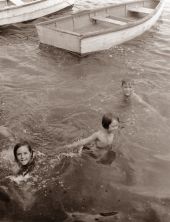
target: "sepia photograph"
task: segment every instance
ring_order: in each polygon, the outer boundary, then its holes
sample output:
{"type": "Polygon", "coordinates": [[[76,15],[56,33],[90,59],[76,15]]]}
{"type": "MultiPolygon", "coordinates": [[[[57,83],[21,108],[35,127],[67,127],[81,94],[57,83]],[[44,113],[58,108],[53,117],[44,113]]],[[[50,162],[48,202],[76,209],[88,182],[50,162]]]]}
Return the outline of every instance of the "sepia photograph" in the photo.
{"type": "Polygon", "coordinates": [[[170,143],[170,0],[0,0],[0,222],[170,222],[170,143]]]}

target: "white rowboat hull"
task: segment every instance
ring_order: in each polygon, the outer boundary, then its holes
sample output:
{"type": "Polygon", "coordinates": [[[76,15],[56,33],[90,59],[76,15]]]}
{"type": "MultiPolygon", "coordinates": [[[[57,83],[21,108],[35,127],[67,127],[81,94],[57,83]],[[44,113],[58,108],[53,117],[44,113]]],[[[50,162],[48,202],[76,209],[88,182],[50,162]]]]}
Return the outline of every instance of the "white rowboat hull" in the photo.
{"type": "Polygon", "coordinates": [[[41,23],[36,26],[41,43],[47,44],[73,52],[82,56],[97,51],[106,50],[110,48],[135,38],[151,28],[155,24],[159,18],[162,12],[164,5],[164,1],[148,0],[137,0],[132,2],[109,7],[106,7],[88,12],[80,12],[71,16],[60,18],[54,20],[41,23]]]}
{"type": "Polygon", "coordinates": [[[69,7],[73,5],[75,0],[39,0],[31,3],[24,4],[19,6],[15,6],[5,7],[0,9],[0,26],[5,25],[21,22],[26,21],[32,20],[46,15],[54,13],[63,9],[69,7]]]}
{"type": "Polygon", "coordinates": [[[109,33],[98,36],[87,38],[81,40],[81,54],[85,54],[97,51],[106,50],[110,48],[128,41],[133,39],[141,35],[145,32],[147,31],[156,23],[160,16],[162,12],[164,5],[162,4],[161,8],[160,8],[155,15],[148,20],[143,23],[140,24],[133,27],[118,31],[118,32],[109,33]]]}

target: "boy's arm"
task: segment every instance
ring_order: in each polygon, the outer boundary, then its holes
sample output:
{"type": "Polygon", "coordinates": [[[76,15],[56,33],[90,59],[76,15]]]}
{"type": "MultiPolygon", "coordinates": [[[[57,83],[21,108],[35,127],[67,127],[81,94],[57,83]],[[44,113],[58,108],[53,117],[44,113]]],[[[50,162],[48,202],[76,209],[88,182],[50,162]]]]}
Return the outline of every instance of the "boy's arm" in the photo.
{"type": "Polygon", "coordinates": [[[159,114],[157,110],[151,105],[142,99],[138,94],[134,93],[134,96],[138,102],[146,107],[151,111],[155,112],[153,113],[158,113],[159,114]]]}
{"type": "Polygon", "coordinates": [[[74,148],[78,146],[83,146],[88,144],[93,141],[95,141],[98,137],[98,132],[95,132],[95,133],[88,137],[75,142],[71,144],[65,146],[65,147],[70,148],[74,148]]]}

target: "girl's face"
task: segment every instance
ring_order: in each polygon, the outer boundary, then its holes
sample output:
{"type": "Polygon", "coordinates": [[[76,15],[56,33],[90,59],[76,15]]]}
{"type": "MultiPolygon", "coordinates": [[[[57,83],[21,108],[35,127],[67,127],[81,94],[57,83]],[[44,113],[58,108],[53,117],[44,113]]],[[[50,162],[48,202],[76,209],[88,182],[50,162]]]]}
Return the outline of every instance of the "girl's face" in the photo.
{"type": "Polygon", "coordinates": [[[19,163],[23,166],[27,165],[30,161],[31,159],[32,154],[31,153],[26,145],[19,147],[17,151],[17,158],[19,163]]]}
{"type": "Polygon", "coordinates": [[[112,121],[110,125],[109,126],[109,132],[112,132],[118,129],[119,123],[117,119],[112,119],[112,121]]]}

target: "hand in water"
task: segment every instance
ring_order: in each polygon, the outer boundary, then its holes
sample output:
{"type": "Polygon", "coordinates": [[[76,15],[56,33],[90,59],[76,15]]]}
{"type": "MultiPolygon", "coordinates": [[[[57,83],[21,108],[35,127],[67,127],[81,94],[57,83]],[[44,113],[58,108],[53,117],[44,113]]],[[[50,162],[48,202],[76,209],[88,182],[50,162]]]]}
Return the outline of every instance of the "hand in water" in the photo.
{"type": "Polygon", "coordinates": [[[75,153],[79,153],[80,152],[80,148],[79,147],[75,147],[74,149],[73,147],[73,152],[75,153]]]}

